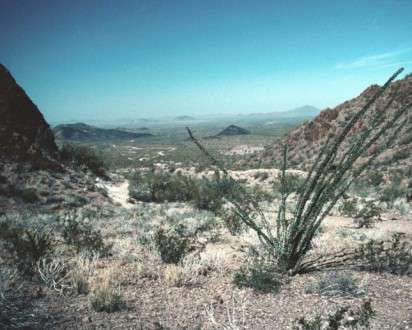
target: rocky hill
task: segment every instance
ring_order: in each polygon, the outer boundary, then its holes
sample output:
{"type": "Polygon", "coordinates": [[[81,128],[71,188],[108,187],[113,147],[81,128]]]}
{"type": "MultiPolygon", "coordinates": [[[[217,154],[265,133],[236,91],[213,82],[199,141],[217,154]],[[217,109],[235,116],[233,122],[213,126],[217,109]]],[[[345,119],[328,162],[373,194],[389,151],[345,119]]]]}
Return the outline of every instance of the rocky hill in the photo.
{"type": "Polygon", "coordinates": [[[216,137],[232,136],[241,135],[247,135],[251,133],[247,130],[238,126],[234,125],[230,125],[224,129],[215,136],[216,137]]]}
{"type": "Polygon", "coordinates": [[[66,140],[85,141],[91,140],[95,141],[100,140],[122,140],[139,138],[152,136],[152,134],[146,133],[138,133],[116,129],[105,129],[92,126],[82,123],[77,123],[73,124],[69,124],[59,125],[53,129],[56,139],[66,140]]]}
{"type": "Polygon", "coordinates": [[[34,207],[38,210],[42,208],[54,210],[72,208],[84,205],[95,205],[107,200],[102,190],[96,186],[96,177],[89,171],[80,170],[62,161],[61,154],[56,146],[53,133],[40,111],[4,66],[0,64],[0,206],[0,215],[10,211],[27,211],[34,207]]]}
{"type": "MultiPolygon", "coordinates": [[[[281,158],[282,146],[286,143],[289,147],[289,161],[291,166],[302,169],[307,169],[314,160],[329,134],[338,132],[350,119],[376,92],[380,87],[377,85],[372,85],[358,96],[332,109],[325,109],[316,117],[313,120],[306,122],[278,139],[264,151],[260,158],[262,166],[278,165],[281,158]]],[[[384,121],[391,117],[398,109],[412,102],[412,75],[406,76],[406,78],[393,82],[383,95],[378,100],[358,126],[353,128],[343,150],[349,145],[351,136],[364,126],[368,124],[368,120],[375,111],[382,111],[392,96],[397,93],[393,103],[385,112],[384,121]]],[[[377,165],[384,168],[408,168],[412,163],[412,111],[408,112],[409,122],[399,134],[393,146],[389,148],[379,157],[377,165]]]]}
{"type": "Polygon", "coordinates": [[[52,131],[37,107],[17,83],[5,66],[0,64],[0,158],[18,159],[53,158],[57,154],[57,149],[52,131]]]}

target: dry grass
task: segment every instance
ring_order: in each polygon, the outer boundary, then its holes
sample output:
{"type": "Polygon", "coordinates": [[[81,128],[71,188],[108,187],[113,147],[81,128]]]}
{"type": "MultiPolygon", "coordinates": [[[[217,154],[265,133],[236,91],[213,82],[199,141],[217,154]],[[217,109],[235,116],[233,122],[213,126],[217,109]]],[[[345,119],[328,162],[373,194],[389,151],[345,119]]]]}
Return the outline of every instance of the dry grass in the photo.
{"type": "Polygon", "coordinates": [[[89,297],[89,301],[93,309],[99,312],[105,311],[106,312],[113,312],[118,311],[124,306],[123,297],[120,287],[120,283],[118,281],[119,271],[113,268],[107,268],[98,273],[91,283],[91,293],[89,297]]]}

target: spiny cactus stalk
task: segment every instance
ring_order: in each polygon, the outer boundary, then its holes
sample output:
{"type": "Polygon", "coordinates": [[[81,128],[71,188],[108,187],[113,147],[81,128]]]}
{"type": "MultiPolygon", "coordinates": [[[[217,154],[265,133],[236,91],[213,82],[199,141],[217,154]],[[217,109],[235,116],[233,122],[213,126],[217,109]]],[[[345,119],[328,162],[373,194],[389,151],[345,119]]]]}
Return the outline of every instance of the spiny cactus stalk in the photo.
{"type": "MultiPolygon", "coordinates": [[[[283,163],[281,171],[281,202],[276,218],[276,223],[269,222],[253,198],[247,194],[245,189],[238,183],[238,187],[248,198],[240,204],[239,200],[230,200],[234,205],[241,220],[249,227],[255,231],[264,247],[276,261],[280,270],[293,274],[304,271],[312,266],[307,262],[303,262],[305,257],[311,249],[313,239],[326,216],[355,180],[372,164],[379,154],[392,145],[398,134],[408,122],[406,114],[410,109],[412,104],[407,104],[395,112],[391,118],[383,120],[397,95],[397,89],[382,111],[375,111],[364,124],[360,130],[352,135],[351,146],[341,153],[343,142],[347,139],[350,132],[370,110],[372,106],[383,94],[404,68],[400,68],[388,80],[358,112],[353,116],[342,130],[334,135],[329,135],[325,144],[321,149],[304,182],[299,191],[298,201],[292,213],[288,215],[287,206],[288,190],[286,186],[287,156],[288,148],[285,144],[283,151],[283,163]],[[365,158],[361,164],[354,164],[361,157],[365,158]]],[[[189,128],[187,128],[190,138],[209,159],[216,166],[223,172],[226,180],[235,181],[221,163],[209,153],[193,135],[189,128]]]]}

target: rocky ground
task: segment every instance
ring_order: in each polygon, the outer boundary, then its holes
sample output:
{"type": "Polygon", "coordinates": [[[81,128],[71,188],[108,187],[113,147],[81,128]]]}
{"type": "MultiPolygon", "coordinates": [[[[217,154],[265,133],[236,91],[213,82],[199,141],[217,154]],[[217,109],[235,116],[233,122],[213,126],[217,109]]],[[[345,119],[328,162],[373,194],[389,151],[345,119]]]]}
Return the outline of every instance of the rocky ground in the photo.
{"type": "MultiPolygon", "coordinates": [[[[350,268],[323,270],[281,279],[282,284],[277,292],[260,292],[250,288],[238,287],[234,282],[234,276],[239,269],[250,261],[249,250],[259,244],[253,232],[247,231],[237,236],[231,235],[211,212],[197,210],[187,203],[130,203],[127,181],[115,180],[110,183],[97,183],[107,191],[114,204],[101,203],[100,212],[88,220],[94,228],[100,230],[106,243],[111,245],[111,252],[107,257],[90,259],[77,255],[70,255],[66,252],[58,258],[78,273],[87,284],[89,290],[80,293],[69,290],[64,293],[38,279],[30,281],[24,280],[8,298],[19,311],[16,315],[20,318],[20,327],[44,329],[246,329],[292,329],[295,320],[300,317],[310,318],[320,313],[324,315],[342,306],[356,307],[369,298],[376,313],[371,324],[371,329],[408,329],[412,327],[412,280],[410,276],[371,272],[350,268]],[[196,228],[201,223],[216,223],[211,230],[201,233],[197,238],[200,248],[189,254],[177,265],[164,264],[152,244],[144,241],[155,229],[170,223],[182,223],[191,228],[196,228]],[[97,295],[98,290],[107,287],[116,292],[120,301],[119,310],[114,312],[96,311],[92,304],[93,297],[97,295]],[[324,278],[330,286],[340,281],[348,283],[332,294],[312,292],[308,289],[324,278]]],[[[402,215],[397,212],[386,212],[372,228],[357,228],[352,219],[337,214],[327,218],[321,233],[314,242],[314,255],[337,251],[341,248],[352,248],[371,239],[389,239],[394,232],[404,232],[408,241],[412,241],[412,227],[410,211],[402,215]]],[[[266,202],[265,207],[268,216],[275,213],[276,203],[266,202]]],[[[255,173],[237,173],[255,181],[255,173]]],[[[276,174],[271,173],[266,180],[271,180],[276,174]]]]}

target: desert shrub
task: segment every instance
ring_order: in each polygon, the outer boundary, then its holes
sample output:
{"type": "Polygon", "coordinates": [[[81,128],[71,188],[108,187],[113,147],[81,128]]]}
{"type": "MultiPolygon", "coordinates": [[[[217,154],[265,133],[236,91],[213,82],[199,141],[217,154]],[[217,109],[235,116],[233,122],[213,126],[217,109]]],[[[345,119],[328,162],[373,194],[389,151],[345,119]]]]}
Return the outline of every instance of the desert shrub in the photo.
{"type": "Polygon", "coordinates": [[[259,257],[255,257],[251,262],[247,264],[242,266],[239,270],[235,272],[233,280],[234,284],[239,287],[249,287],[261,292],[266,293],[277,293],[280,289],[282,282],[281,277],[279,271],[272,262],[259,257]]]}
{"type": "Polygon", "coordinates": [[[274,190],[281,194],[282,190],[283,188],[284,190],[282,191],[288,195],[294,193],[299,193],[300,190],[305,180],[305,178],[297,174],[290,173],[286,173],[285,175],[284,182],[280,180],[277,181],[274,186],[274,190]]]}
{"type": "Polygon", "coordinates": [[[217,183],[210,180],[206,178],[200,179],[199,185],[195,191],[193,197],[193,203],[195,207],[199,209],[208,210],[214,212],[218,211],[222,206],[224,201],[222,194],[223,192],[217,183]]]}
{"type": "Polygon", "coordinates": [[[355,224],[357,224],[358,228],[371,228],[375,222],[381,220],[381,213],[383,212],[382,208],[377,205],[374,201],[370,200],[363,205],[363,206],[355,216],[355,224]]]}
{"type": "Polygon", "coordinates": [[[13,219],[5,218],[0,221],[0,244],[6,253],[8,258],[12,263],[17,265],[18,269],[23,273],[29,275],[33,275],[37,263],[40,259],[49,257],[53,253],[56,242],[52,233],[52,229],[49,225],[45,224],[39,219],[39,221],[24,218],[13,219]]]}
{"type": "Polygon", "coordinates": [[[154,280],[159,278],[159,274],[158,267],[152,262],[147,262],[144,260],[137,264],[136,272],[140,278],[145,278],[154,280]]]}
{"type": "Polygon", "coordinates": [[[371,240],[361,245],[358,251],[359,255],[359,259],[363,262],[361,268],[373,272],[387,272],[400,275],[411,274],[412,270],[412,250],[410,245],[407,241],[401,240],[406,236],[402,233],[395,233],[389,242],[371,240]]]}
{"type": "Polygon", "coordinates": [[[155,233],[153,238],[155,246],[160,255],[163,262],[168,263],[172,263],[177,264],[187,253],[189,249],[189,239],[183,235],[181,231],[177,228],[170,230],[166,230],[160,227],[155,233]]]}
{"type": "Polygon", "coordinates": [[[216,303],[211,303],[205,306],[205,312],[207,319],[208,325],[203,327],[199,325],[199,329],[203,328],[217,330],[238,330],[253,329],[257,327],[253,320],[251,324],[247,324],[247,314],[249,314],[247,311],[250,302],[246,293],[242,290],[243,291],[234,291],[231,296],[225,304],[225,311],[223,314],[224,318],[217,318],[215,313],[216,303]]]}
{"type": "Polygon", "coordinates": [[[98,312],[109,312],[107,313],[115,312],[121,310],[124,306],[123,296],[120,290],[120,286],[116,279],[117,275],[115,271],[111,269],[107,269],[100,273],[97,277],[92,284],[92,288],[90,296],[89,301],[93,309],[98,312]]]}
{"type": "Polygon", "coordinates": [[[216,171],[212,179],[209,179],[204,177],[197,182],[193,197],[193,202],[194,206],[200,209],[208,210],[216,213],[221,209],[224,203],[225,199],[230,199],[234,196],[240,196],[233,181],[229,180],[225,177],[221,177],[219,173],[216,171]]]}
{"type": "Polygon", "coordinates": [[[194,182],[188,177],[176,174],[166,173],[157,173],[152,171],[150,172],[133,174],[129,179],[129,195],[134,199],[145,202],[175,202],[179,201],[183,202],[191,200],[192,192],[194,188],[194,182]]]}
{"type": "Polygon", "coordinates": [[[110,246],[105,244],[102,235],[100,231],[93,228],[93,226],[80,216],[70,215],[64,219],[63,222],[62,236],[66,244],[74,247],[78,253],[82,252],[91,253],[91,254],[96,253],[102,256],[109,254],[110,246]]]}
{"type": "Polygon", "coordinates": [[[412,132],[407,132],[410,134],[405,134],[405,136],[400,139],[399,144],[402,145],[407,145],[412,143],[412,132]]]}
{"type": "Polygon", "coordinates": [[[255,179],[259,179],[260,181],[264,181],[268,179],[269,178],[269,174],[266,172],[256,172],[254,176],[255,179]]]}
{"type": "Polygon", "coordinates": [[[383,181],[383,174],[379,171],[370,171],[367,175],[367,180],[370,185],[375,186],[375,187],[380,185],[383,181]]]}
{"type": "Polygon", "coordinates": [[[318,281],[309,284],[305,286],[305,293],[315,293],[320,295],[329,296],[358,296],[364,294],[359,288],[357,284],[355,279],[349,274],[342,274],[335,272],[329,272],[321,277],[318,281]]]}
{"type": "Polygon", "coordinates": [[[50,258],[49,259],[43,258],[37,262],[37,270],[40,278],[43,283],[48,287],[62,294],[67,291],[70,287],[66,280],[67,272],[68,271],[66,262],[62,259],[50,258]]]}
{"type": "Polygon", "coordinates": [[[63,162],[71,163],[73,165],[77,167],[89,169],[95,176],[106,177],[106,167],[103,160],[101,156],[97,155],[95,151],[91,148],[86,146],[82,146],[69,144],[64,144],[60,151],[60,157],[63,162]]]}
{"type": "Polygon", "coordinates": [[[381,192],[380,193],[380,200],[384,202],[386,202],[392,205],[396,199],[406,197],[406,191],[405,187],[403,187],[401,183],[401,179],[399,177],[395,177],[395,178],[392,183],[383,188],[381,192]]]}
{"type": "Polygon", "coordinates": [[[238,235],[242,233],[245,228],[245,226],[236,210],[237,209],[230,208],[225,210],[224,210],[219,214],[220,216],[223,220],[225,226],[232,235],[238,235]]]}
{"type": "Polygon", "coordinates": [[[341,204],[339,205],[338,209],[340,213],[341,214],[348,217],[355,217],[358,211],[358,203],[357,199],[353,198],[349,198],[347,199],[343,199],[341,204]]]}
{"type": "Polygon", "coordinates": [[[35,188],[27,188],[20,190],[19,193],[20,198],[26,203],[34,203],[39,201],[40,200],[36,190],[35,188]]]}
{"type": "Polygon", "coordinates": [[[152,171],[145,173],[135,173],[129,180],[129,195],[134,199],[145,202],[186,202],[191,201],[196,208],[216,212],[221,209],[224,202],[224,198],[229,194],[233,194],[233,184],[227,180],[221,178],[217,175],[210,179],[204,177],[201,179],[193,179],[187,176],[176,174],[172,174],[167,172],[157,173],[152,171]]]}
{"type": "Polygon", "coordinates": [[[397,161],[408,158],[410,156],[411,152],[412,151],[408,148],[404,148],[396,151],[393,156],[393,161],[397,161]]]}
{"type": "Polygon", "coordinates": [[[292,329],[299,330],[327,330],[350,329],[362,329],[369,328],[371,319],[376,315],[376,312],[374,311],[370,300],[365,300],[360,307],[354,310],[348,306],[340,307],[334,312],[326,316],[321,315],[319,314],[309,320],[304,317],[297,319],[292,329]]]}
{"type": "Polygon", "coordinates": [[[64,196],[64,200],[65,204],[69,207],[78,208],[87,204],[88,200],[84,197],[80,195],[72,194],[64,196]]]}
{"type": "Polygon", "coordinates": [[[16,282],[18,281],[18,273],[17,269],[9,267],[5,267],[3,264],[0,270],[0,304],[6,302],[7,300],[8,295],[11,290],[16,291],[18,290],[18,286],[16,282]]]}

